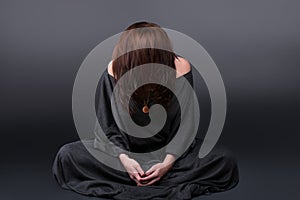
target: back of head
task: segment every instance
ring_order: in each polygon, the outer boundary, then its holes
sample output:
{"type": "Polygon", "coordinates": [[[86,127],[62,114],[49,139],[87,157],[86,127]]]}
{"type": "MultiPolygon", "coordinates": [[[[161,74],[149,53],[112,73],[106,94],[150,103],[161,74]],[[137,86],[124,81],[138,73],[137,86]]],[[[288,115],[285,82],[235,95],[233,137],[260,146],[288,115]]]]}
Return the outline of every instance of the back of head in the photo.
{"type": "MultiPolygon", "coordinates": [[[[175,73],[167,73],[162,69],[158,67],[154,67],[155,70],[151,70],[146,73],[141,73],[136,77],[131,77],[131,83],[133,87],[137,78],[141,79],[160,76],[158,77],[162,80],[169,81],[174,81],[176,75],[175,70],[175,62],[176,55],[173,51],[172,43],[167,34],[159,25],[148,22],[138,22],[128,26],[121,35],[119,40],[114,49],[112,59],[113,59],[112,66],[113,74],[117,81],[121,78],[123,74],[138,66],[146,64],[161,64],[173,68],[175,73]]],[[[151,96],[151,101],[161,104],[165,106],[167,105],[172,95],[170,90],[158,84],[146,84],[135,91],[132,97],[127,94],[122,94],[120,98],[132,98],[138,105],[143,106],[145,101],[149,102],[149,96],[151,96]]],[[[129,110],[133,113],[133,108],[129,110]]]]}

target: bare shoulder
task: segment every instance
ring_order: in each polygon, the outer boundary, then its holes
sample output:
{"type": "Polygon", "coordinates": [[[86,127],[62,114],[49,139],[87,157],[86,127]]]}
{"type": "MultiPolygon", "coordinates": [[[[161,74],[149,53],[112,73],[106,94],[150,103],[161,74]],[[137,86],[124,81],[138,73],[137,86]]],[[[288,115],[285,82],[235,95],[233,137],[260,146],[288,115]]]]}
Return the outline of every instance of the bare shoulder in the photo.
{"type": "MultiPolygon", "coordinates": [[[[179,77],[187,73],[191,70],[191,67],[189,61],[188,62],[185,58],[181,57],[179,57],[175,59],[175,65],[177,74],[176,77],[179,77]]],[[[107,68],[108,74],[114,77],[112,67],[112,61],[110,61],[107,68]]]]}
{"type": "Polygon", "coordinates": [[[185,58],[181,57],[177,57],[179,58],[175,59],[175,65],[177,73],[177,77],[181,76],[187,73],[191,70],[191,67],[189,61],[188,62],[185,58]]]}
{"type": "Polygon", "coordinates": [[[112,65],[112,61],[110,61],[107,68],[108,74],[114,77],[113,72],[112,65]]]}

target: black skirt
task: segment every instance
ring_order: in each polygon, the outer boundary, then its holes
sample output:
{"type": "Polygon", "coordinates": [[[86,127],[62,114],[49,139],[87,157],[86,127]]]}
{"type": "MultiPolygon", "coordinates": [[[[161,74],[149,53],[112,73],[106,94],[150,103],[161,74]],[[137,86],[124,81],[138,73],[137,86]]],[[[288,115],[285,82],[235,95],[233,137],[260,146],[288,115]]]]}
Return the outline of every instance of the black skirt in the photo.
{"type": "Polygon", "coordinates": [[[223,148],[217,146],[205,157],[201,159],[191,153],[186,153],[176,161],[171,169],[161,180],[150,186],[136,186],[136,184],[129,176],[126,172],[119,171],[109,167],[95,159],[86,149],[84,146],[93,148],[93,140],[85,142],[85,146],[80,141],[73,142],[62,146],[57,155],[53,165],[53,173],[57,181],[62,188],[76,192],[84,195],[93,196],[110,199],[126,200],[139,199],[172,199],[177,200],[190,199],[194,197],[228,190],[236,186],[239,180],[238,170],[236,161],[231,152],[223,148]]]}

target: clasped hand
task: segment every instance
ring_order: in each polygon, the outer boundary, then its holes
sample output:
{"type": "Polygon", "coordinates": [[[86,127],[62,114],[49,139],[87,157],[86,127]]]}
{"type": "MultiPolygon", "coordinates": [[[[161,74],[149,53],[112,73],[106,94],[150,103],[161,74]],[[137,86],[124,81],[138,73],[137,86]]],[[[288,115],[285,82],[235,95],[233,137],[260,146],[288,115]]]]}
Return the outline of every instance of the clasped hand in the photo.
{"type": "Polygon", "coordinates": [[[175,157],[173,155],[169,154],[168,154],[163,162],[153,165],[150,169],[145,172],[144,172],[139,163],[135,160],[131,158],[130,158],[125,154],[121,154],[119,157],[124,167],[128,173],[131,179],[137,183],[137,186],[146,186],[151,185],[156,182],[160,180],[170,169],[175,161],[175,157]]]}

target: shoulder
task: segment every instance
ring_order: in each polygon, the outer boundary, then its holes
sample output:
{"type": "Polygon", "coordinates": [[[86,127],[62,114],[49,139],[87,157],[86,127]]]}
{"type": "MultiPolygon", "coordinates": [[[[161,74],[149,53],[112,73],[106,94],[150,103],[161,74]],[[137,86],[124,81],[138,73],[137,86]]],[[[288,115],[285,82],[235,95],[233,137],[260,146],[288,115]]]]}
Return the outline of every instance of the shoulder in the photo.
{"type": "Polygon", "coordinates": [[[188,62],[185,58],[181,57],[179,57],[175,59],[175,65],[177,73],[177,77],[181,76],[187,73],[191,70],[191,67],[189,61],[188,62]]]}
{"type": "MultiPolygon", "coordinates": [[[[177,73],[177,77],[181,76],[187,73],[191,70],[191,67],[189,61],[188,62],[185,58],[181,57],[175,58],[175,61],[174,61],[177,73]]],[[[112,61],[110,61],[107,68],[108,74],[114,77],[112,67],[112,61]]]]}
{"type": "Polygon", "coordinates": [[[113,73],[112,64],[113,61],[111,60],[108,65],[107,70],[108,74],[112,76],[113,77],[114,77],[113,73]]]}

